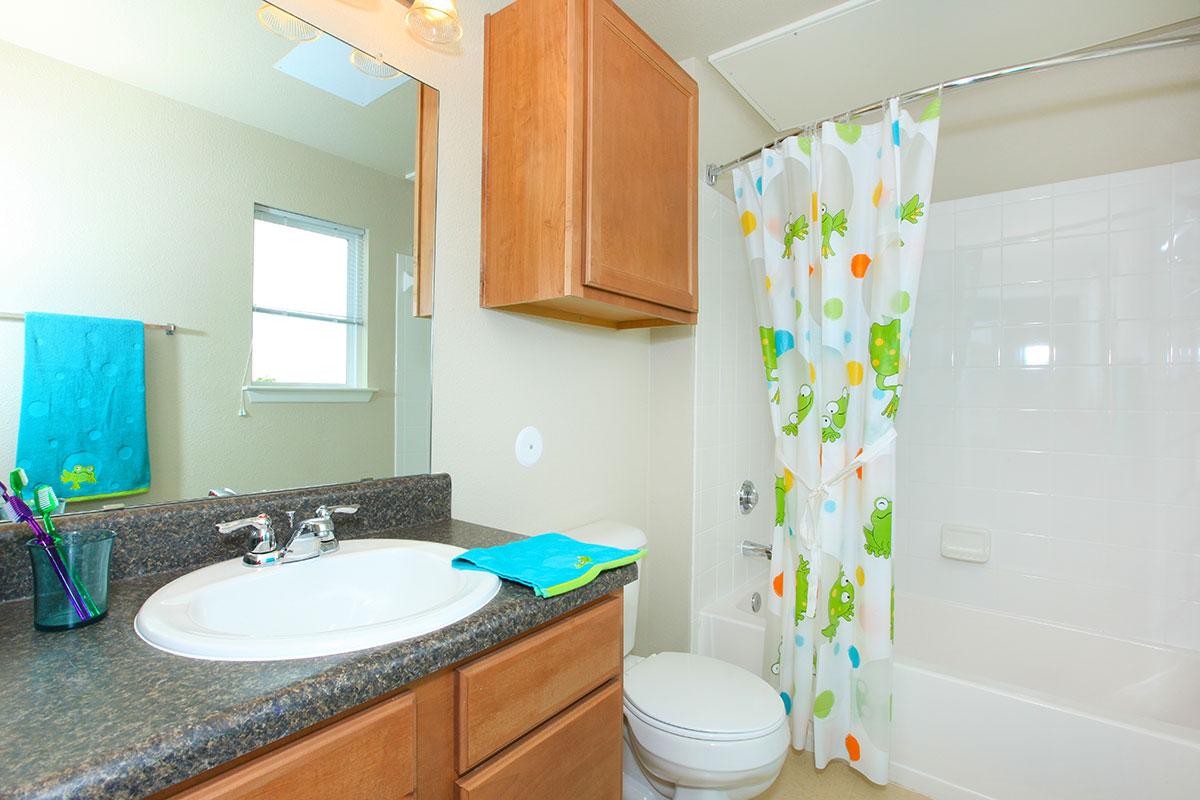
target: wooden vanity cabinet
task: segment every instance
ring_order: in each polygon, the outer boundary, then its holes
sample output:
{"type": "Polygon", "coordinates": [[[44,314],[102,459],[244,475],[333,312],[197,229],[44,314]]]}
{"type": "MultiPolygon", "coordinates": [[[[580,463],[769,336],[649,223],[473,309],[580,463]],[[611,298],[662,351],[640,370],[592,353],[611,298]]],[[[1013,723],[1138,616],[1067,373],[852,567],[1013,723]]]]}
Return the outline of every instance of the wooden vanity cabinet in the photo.
{"type": "Polygon", "coordinates": [[[621,593],[616,593],[449,669],[420,680],[365,708],[353,710],[318,728],[301,733],[158,795],[186,800],[534,800],[610,800],[621,795],[623,618],[621,593]]]}
{"type": "Polygon", "coordinates": [[[610,0],[518,0],[486,18],[481,305],[608,327],[623,328],[695,323],[697,314],[698,87],[693,79],[610,0]]]}

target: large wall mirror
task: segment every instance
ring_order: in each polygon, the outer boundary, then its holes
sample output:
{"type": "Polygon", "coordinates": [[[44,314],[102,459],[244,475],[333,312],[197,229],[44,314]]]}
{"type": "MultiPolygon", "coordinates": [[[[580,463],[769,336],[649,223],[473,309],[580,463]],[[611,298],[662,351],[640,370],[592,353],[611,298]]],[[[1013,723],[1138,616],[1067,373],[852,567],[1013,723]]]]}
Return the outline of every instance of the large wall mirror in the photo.
{"type": "Polygon", "coordinates": [[[42,2],[0,1],[0,443],[0,472],[21,466],[31,485],[51,485],[70,510],[79,511],[427,472],[429,468],[432,242],[438,96],[436,90],[261,0],[42,2]]]}

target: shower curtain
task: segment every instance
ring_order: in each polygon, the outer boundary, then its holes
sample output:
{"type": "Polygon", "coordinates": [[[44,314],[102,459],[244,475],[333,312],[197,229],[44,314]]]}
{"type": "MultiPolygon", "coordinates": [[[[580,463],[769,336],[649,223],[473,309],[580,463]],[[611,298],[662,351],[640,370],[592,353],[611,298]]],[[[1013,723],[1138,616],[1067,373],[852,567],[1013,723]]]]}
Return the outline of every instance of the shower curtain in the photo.
{"type": "Polygon", "coordinates": [[[880,125],[825,123],[808,135],[791,136],[734,173],[735,193],[753,279],[758,328],[775,439],[775,510],[766,658],[789,714],[793,748],[804,749],[811,724],[817,767],[844,758],[871,780],[882,785],[888,779],[894,604],[892,527],[895,479],[895,419],[902,393],[923,250],[937,138],[940,99],[935,99],[916,121],[892,99],[880,125]]]}

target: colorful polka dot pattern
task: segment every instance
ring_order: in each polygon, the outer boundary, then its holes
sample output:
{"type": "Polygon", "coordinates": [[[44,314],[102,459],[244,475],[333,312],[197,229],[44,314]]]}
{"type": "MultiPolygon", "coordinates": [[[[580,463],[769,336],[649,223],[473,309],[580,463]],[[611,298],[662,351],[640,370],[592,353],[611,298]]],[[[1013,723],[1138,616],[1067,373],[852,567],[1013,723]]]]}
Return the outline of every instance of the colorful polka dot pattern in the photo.
{"type": "Polygon", "coordinates": [[[818,761],[843,758],[875,781],[886,782],[889,757],[885,699],[891,689],[891,504],[895,483],[894,448],[847,472],[844,466],[892,428],[905,377],[925,235],[938,127],[937,109],[916,121],[892,102],[880,123],[829,122],[810,137],[789,137],[733,176],[740,224],[749,259],[775,445],[774,554],[766,609],[779,619],[767,629],[779,632],[778,690],[795,737],[803,736],[811,723],[818,761]],[[836,476],[842,481],[810,500],[809,491],[836,476]],[[821,552],[809,550],[817,521],[821,552]]]}

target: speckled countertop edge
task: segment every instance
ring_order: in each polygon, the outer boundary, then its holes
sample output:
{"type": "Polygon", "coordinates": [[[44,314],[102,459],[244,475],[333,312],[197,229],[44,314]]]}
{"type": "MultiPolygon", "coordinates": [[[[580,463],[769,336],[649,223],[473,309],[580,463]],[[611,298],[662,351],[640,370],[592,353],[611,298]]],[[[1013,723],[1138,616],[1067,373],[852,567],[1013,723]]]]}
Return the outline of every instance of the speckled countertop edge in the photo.
{"type": "MultiPolygon", "coordinates": [[[[138,798],[166,788],[450,666],[616,590],[636,577],[635,566],[605,572],[585,587],[553,598],[539,599],[527,588],[504,581],[497,596],[480,611],[440,631],[388,646],[336,656],[283,662],[205,662],[168,655],[137,641],[131,623],[144,598],[181,572],[142,576],[113,584],[109,618],[94,626],[65,634],[18,634],[30,628],[30,601],[0,603],[0,638],[18,646],[0,653],[0,669],[20,679],[0,689],[0,713],[21,712],[25,724],[0,738],[0,798],[36,798],[109,799],[138,798]],[[24,695],[20,687],[41,669],[54,670],[55,637],[88,634],[98,641],[81,659],[106,658],[104,676],[112,673],[111,695],[97,691],[75,700],[99,707],[59,709],[42,702],[36,710],[13,706],[37,702],[32,693],[24,695]],[[213,701],[206,707],[187,698],[169,697],[184,710],[173,715],[153,702],[153,692],[170,692],[173,676],[189,687],[191,697],[210,675],[213,693],[228,690],[225,681],[238,681],[239,698],[229,702],[213,701]],[[50,720],[63,711],[105,722],[89,733],[89,741],[55,742],[56,732],[48,726],[41,741],[13,740],[33,733],[38,717],[50,720]],[[150,711],[140,714],[133,710],[146,701],[150,692],[150,711]],[[241,684],[262,675],[262,688],[241,684]]],[[[463,547],[488,546],[516,538],[515,534],[452,520],[373,533],[372,538],[407,538],[437,541],[463,547]]],[[[71,694],[48,692],[52,698],[71,694]]]]}

